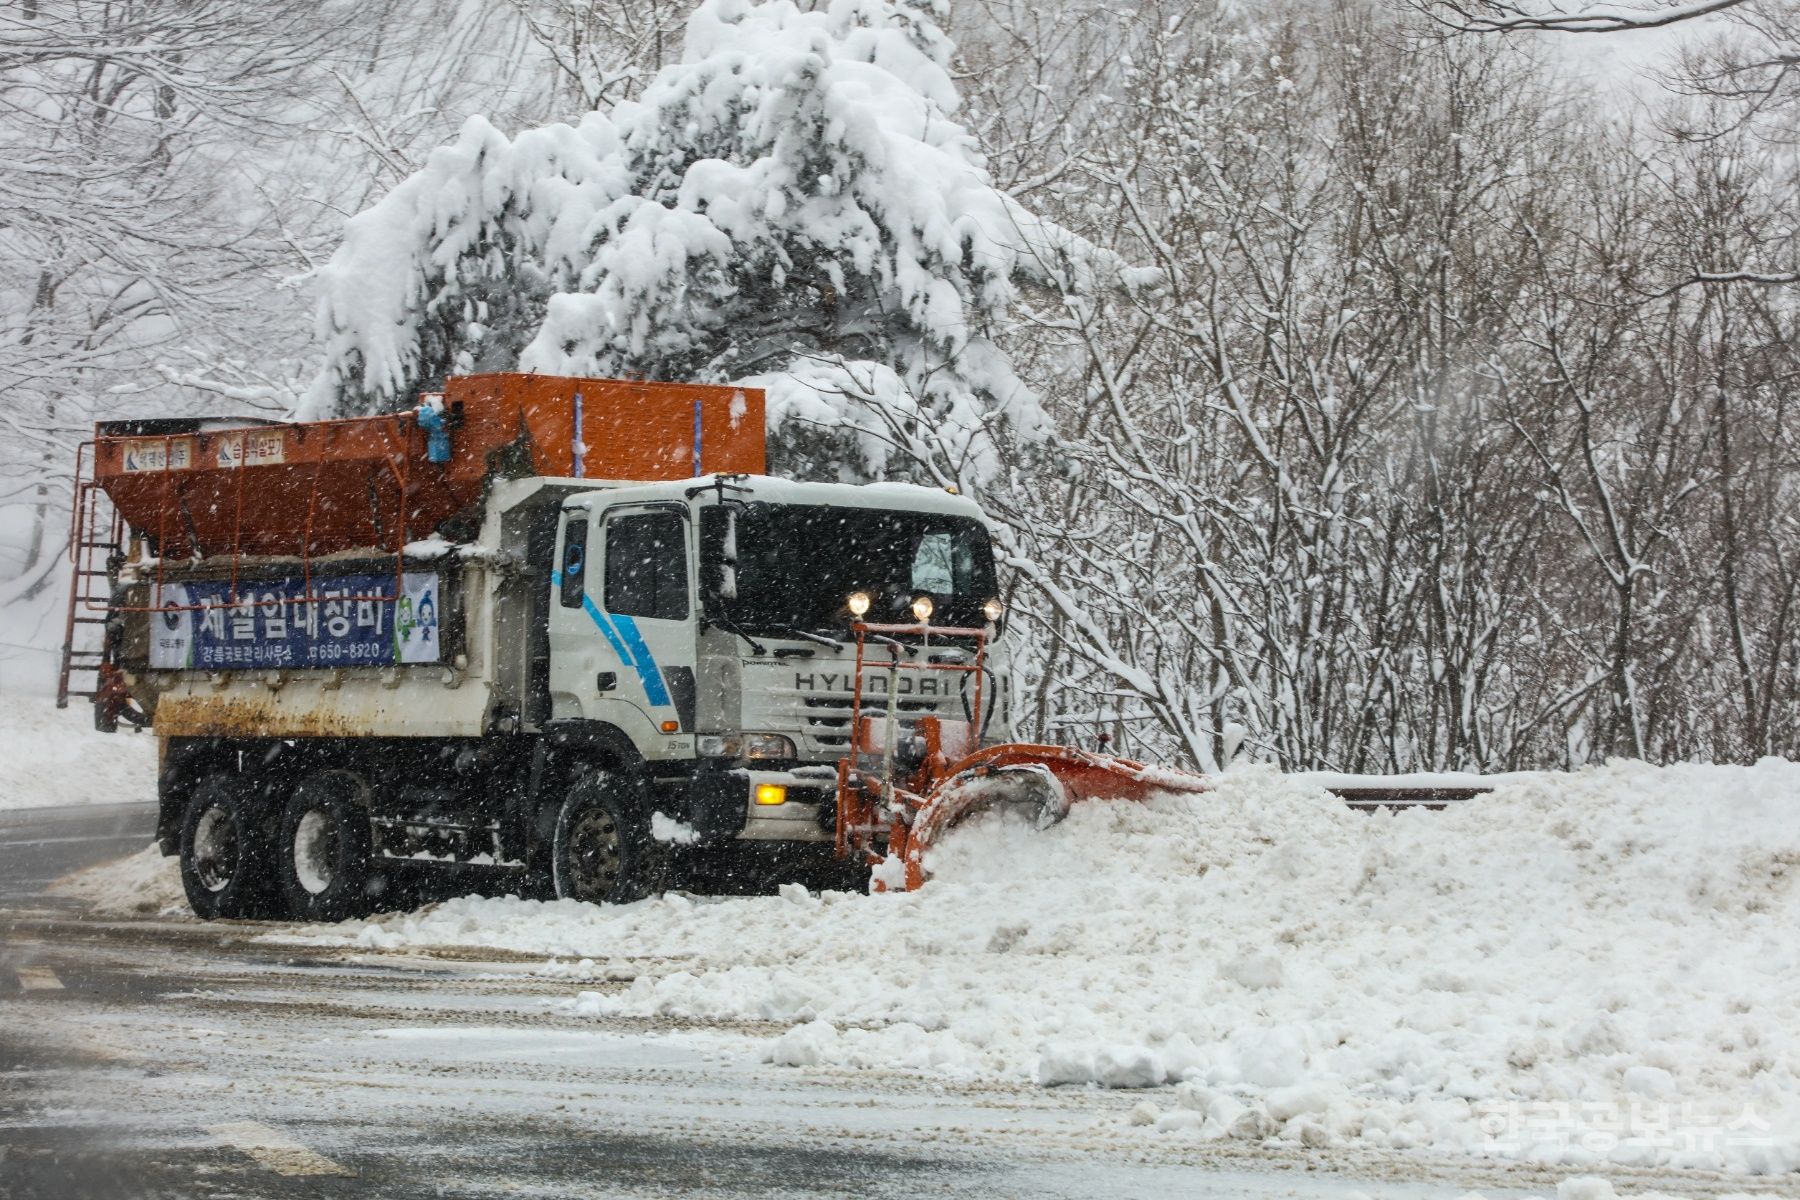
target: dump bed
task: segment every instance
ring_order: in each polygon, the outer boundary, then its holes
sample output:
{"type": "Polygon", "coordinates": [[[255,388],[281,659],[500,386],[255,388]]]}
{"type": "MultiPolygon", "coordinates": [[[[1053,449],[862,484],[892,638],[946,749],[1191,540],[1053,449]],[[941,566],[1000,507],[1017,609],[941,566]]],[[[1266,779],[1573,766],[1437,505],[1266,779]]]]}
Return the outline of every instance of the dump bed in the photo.
{"type": "Polygon", "coordinates": [[[448,462],[427,461],[427,437],[412,412],[332,421],[292,423],[192,419],[104,422],[97,427],[92,460],[93,479],[128,525],[164,560],[241,556],[320,556],[367,547],[394,552],[461,516],[471,532],[483,487],[494,477],[554,476],[654,481],[709,473],[761,473],[764,469],[763,394],[755,389],[514,374],[493,374],[450,378],[441,397],[451,438],[448,462]]]}
{"type": "MultiPolygon", "coordinates": [[[[666,481],[707,473],[760,473],[764,468],[764,396],[758,389],[516,374],[453,377],[433,400],[449,444],[434,449],[416,410],[352,419],[289,423],[249,419],[187,418],[101,422],[80,461],[70,542],[74,565],[58,698],[102,695],[108,711],[119,708],[118,670],[148,711],[156,698],[211,709],[223,698],[179,674],[274,672],[264,706],[285,713],[275,725],[309,726],[316,711],[367,705],[332,692],[297,698],[291,676],[361,667],[417,674],[441,667],[448,686],[506,664],[475,649],[493,639],[487,624],[518,605],[493,601],[518,590],[491,567],[527,546],[503,547],[501,532],[476,546],[497,490],[512,493],[519,512],[494,519],[519,538],[544,524],[534,505],[558,490],[545,481],[666,481]],[[82,630],[103,628],[98,646],[80,644],[82,630]],[[71,686],[81,671],[98,676],[92,690],[71,686]]],[[[499,702],[491,696],[448,724],[468,726],[499,702]]],[[[417,714],[388,717],[416,728],[417,714]]]]}
{"type": "Polygon", "coordinates": [[[544,610],[548,602],[549,564],[562,499],[593,486],[588,480],[531,478],[495,482],[480,504],[478,529],[468,542],[424,541],[393,557],[362,549],[321,556],[222,556],[193,562],[138,558],[117,565],[108,619],[110,665],[137,708],[163,735],[177,737],[479,737],[499,725],[531,728],[548,715],[544,610]]]}

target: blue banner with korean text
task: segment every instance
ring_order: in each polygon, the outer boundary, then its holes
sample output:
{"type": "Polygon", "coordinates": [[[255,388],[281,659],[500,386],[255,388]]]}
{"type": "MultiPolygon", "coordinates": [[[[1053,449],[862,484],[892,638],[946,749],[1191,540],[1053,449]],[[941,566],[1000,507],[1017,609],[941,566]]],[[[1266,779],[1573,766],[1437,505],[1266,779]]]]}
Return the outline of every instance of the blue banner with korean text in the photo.
{"type": "Polygon", "coordinates": [[[303,578],[238,580],[235,598],[230,581],[201,581],[162,585],[155,602],[161,611],[151,612],[150,667],[165,669],[229,669],[335,667],[439,662],[442,600],[438,575],[431,572],[407,572],[397,593],[393,574],[352,574],[313,579],[310,601],[303,578]]]}

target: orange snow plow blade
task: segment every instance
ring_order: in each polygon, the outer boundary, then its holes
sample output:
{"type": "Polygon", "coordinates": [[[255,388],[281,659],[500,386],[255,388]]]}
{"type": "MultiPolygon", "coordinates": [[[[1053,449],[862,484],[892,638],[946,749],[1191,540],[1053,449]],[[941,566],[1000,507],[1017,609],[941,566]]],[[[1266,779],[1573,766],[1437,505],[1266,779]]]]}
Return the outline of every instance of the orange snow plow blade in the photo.
{"type": "Polygon", "coordinates": [[[1095,799],[1141,801],[1158,792],[1208,792],[1213,785],[1203,777],[1153,768],[1133,761],[1062,746],[1011,743],[989,747],[956,763],[949,774],[924,796],[897,856],[904,866],[904,889],[916,890],[926,879],[922,858],[943,835],[971,814],[996,806],[1029,807],[1031,816],[1040,828],[1059,820],[1073,804],[1095,799]]]}
{"type": "Polygon", "coordinates": [[[1130,760],[1065,746],[1007,743],[971,750],[985,724],[982,686],[988,630],[856,624],[858,654],[852,708],[852,753],[839,762],[836,843],[839,856],[855,855],[872,868],[872,891],[917,890],[925,881],[924,855],[951,829],[973,813],[998,807],[1025,811],[1040,829],[1059,820],[1074,803],[1097,799],[1142,801],[1159,792],[1208,792],[1214,785],[1205,777],[1148,766],[1130,760]],[[972,680],[967,722],[947,722],[935,715],[902,721],[885,698],[906,693],[897,685],[902,671],[946,671],[972,680]],[[965,651],[963,661],[946,661],[930,654],[901,656],[902,645],[893,635],[918,635],[927,649],[933,637],[965,651]],[[887,679],[884,698],[872,715],[864,712],[865,675],[887,679]],[[870,660],[867,642],[888,646],[888,658],[870,660]]]}

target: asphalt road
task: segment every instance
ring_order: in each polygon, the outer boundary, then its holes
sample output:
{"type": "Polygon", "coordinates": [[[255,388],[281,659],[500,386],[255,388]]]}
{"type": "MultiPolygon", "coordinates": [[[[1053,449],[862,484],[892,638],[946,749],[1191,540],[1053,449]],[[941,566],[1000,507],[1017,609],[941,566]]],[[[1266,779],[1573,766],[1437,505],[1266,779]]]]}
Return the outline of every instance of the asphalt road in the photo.
{"type": "Polygon", "coordinates": [[[0,822],[0,1198],[80,1198],[445,1197],[507,1195],[562,1197],[1311,1197],[1553,1194],[1558,1176],[1413,1157],[1179,1142],[1130,1124],[1136,1094],[955,1081],[895,1073],[776,1069],[753,1048],[782,1028],[582,1017],[567,1008],[579,985],[553,977],[537,959],[367,952],[258,940],[293,927],[167,919],[104,920],[43,896],[43,884],[60,873],[142,847],[150,836],[147,806],[14,814],[0,822]]]}
{"type": "Polygon", "coordinates": [[[74,870],[137,851],[153,839],[157,808],[153,802],[68,808],[0,811],[0,905],[46,902],[42,890],[54,880],[74,870]]]}

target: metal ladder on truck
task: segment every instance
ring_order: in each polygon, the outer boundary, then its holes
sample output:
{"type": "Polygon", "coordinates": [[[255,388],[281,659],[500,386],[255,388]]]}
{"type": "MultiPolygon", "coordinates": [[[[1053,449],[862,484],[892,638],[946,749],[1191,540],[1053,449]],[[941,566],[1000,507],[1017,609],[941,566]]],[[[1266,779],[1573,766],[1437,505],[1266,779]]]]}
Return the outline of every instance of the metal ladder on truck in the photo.
{"type": "Polygon", "coordinates": [[[69,542],[71,573],[64,639],[60,660],[56,707],[66,708],[72,695],[92,700],[102,687],[103,669],[111,660],[106,628],[111,598],[111,573],[123,559],[123,521],[98,484],[82,470],[82,457],[89,447],[85,443],[78,454],[69,542]],[[91,629],[97,636],[81,636],[91,629]]]}

